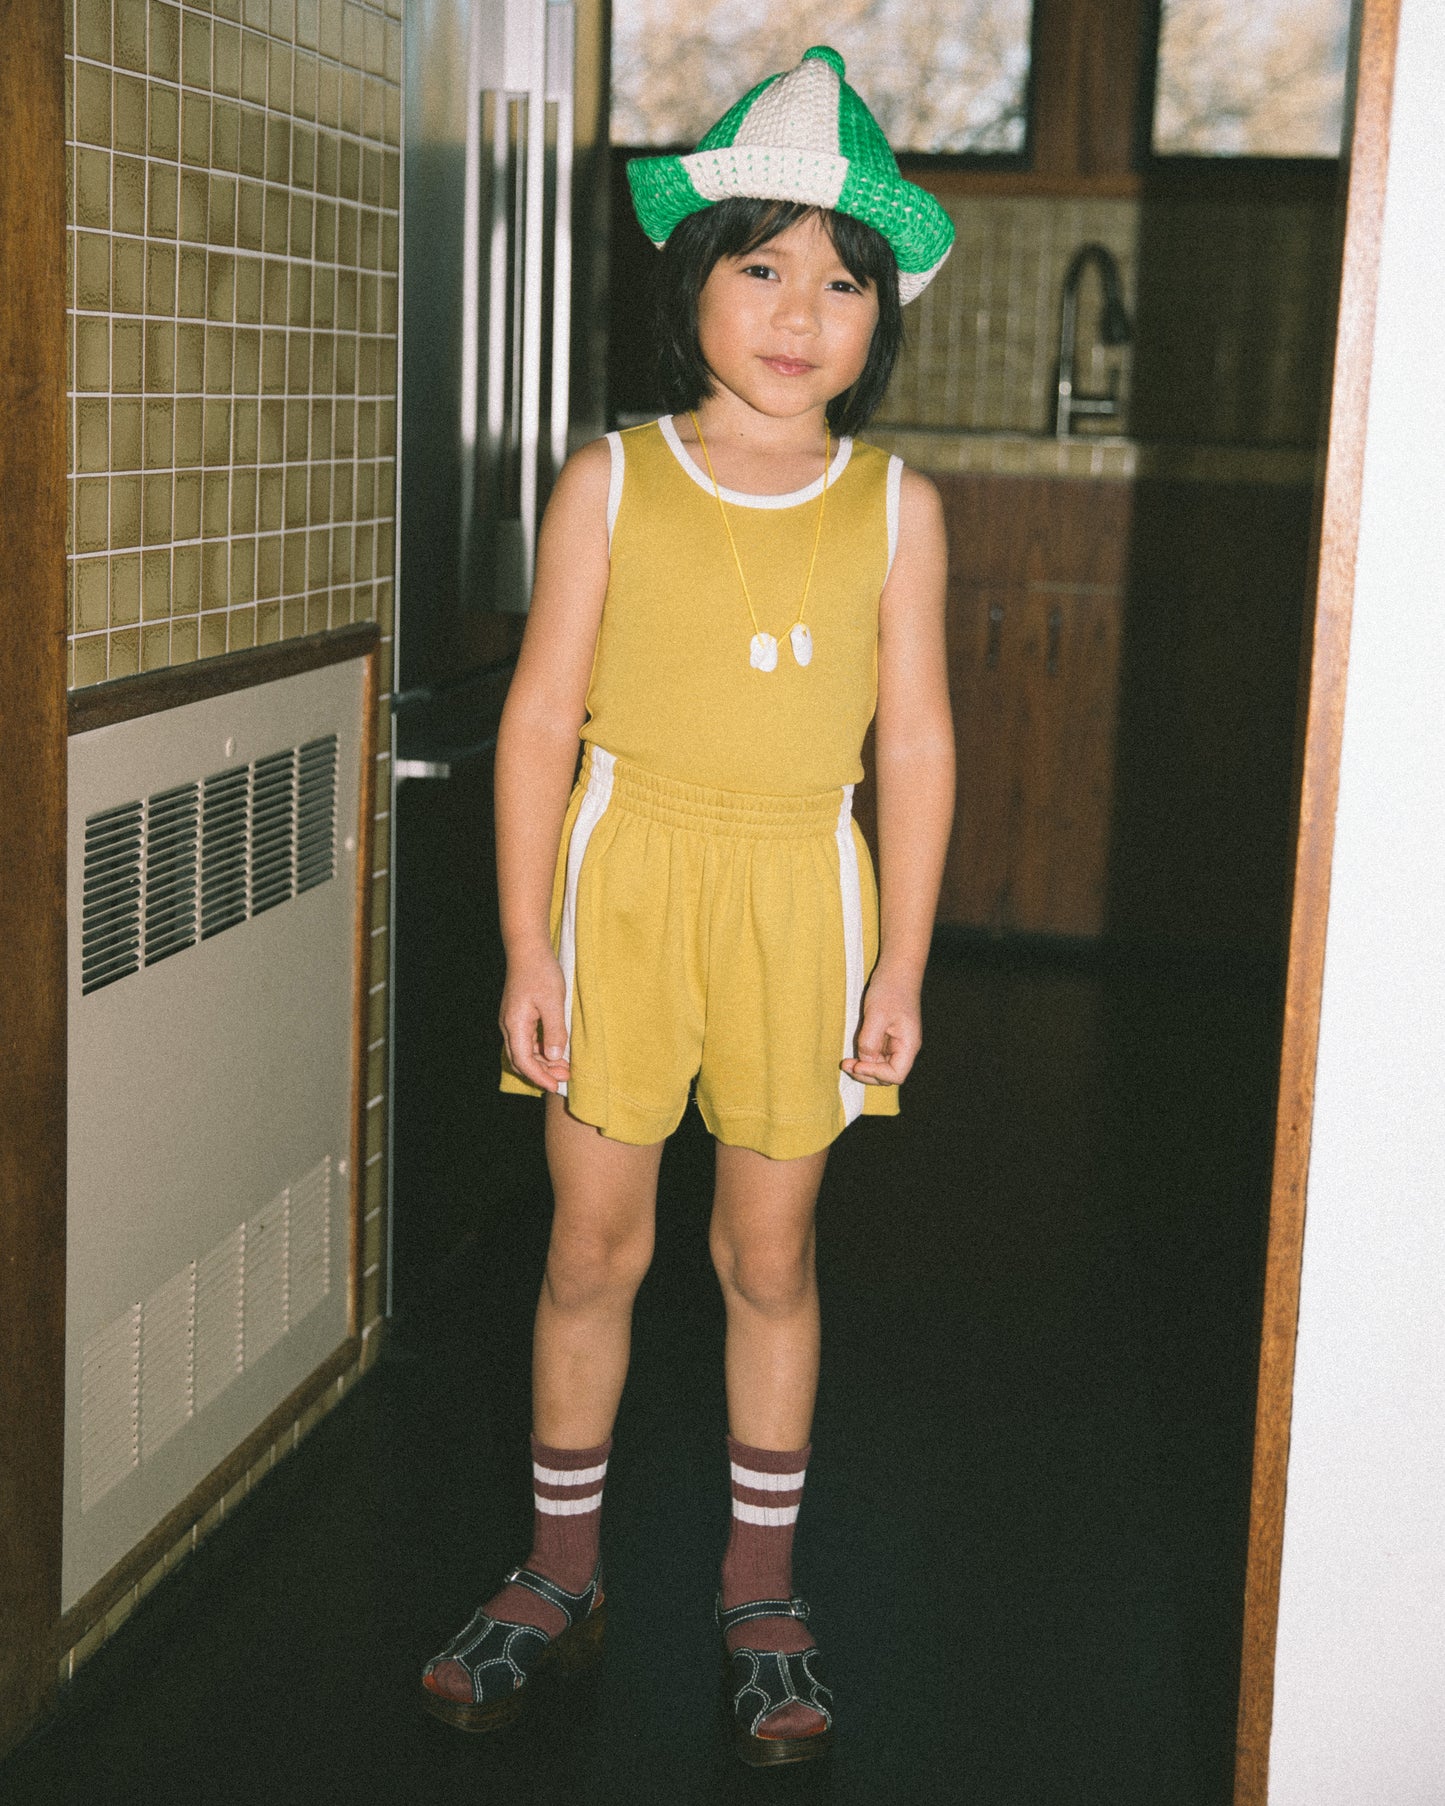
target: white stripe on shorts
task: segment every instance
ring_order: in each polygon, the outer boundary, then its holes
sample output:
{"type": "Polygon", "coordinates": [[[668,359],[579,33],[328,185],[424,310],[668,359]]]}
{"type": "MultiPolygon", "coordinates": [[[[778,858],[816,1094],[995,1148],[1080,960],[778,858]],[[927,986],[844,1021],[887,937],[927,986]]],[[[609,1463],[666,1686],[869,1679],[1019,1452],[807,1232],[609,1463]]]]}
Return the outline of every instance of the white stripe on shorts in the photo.
{"type": "Polygon", "coordinates": [[[607,1470],[607,1464],[605,1460],[601,1464],[573,1470],[548,1468],[533,1462],[534,1479],[543,1483],[562,1486],[587,1484],[603,1479],[607,1470]]]}
{"type": "MultiPolygon", "coordinates": [[[[855,1040],[861,1015],[864,956],[861,887],[857,850],[852,831],[851,805],[854,786],[844,786],[835,836],[838,849],[845,959],[845,1017],[843,1041],[843,1058],[856,1057],[855,1040]]],[[[846,1125],[854,1121],[863,1110],[865,1088],[862,1082],[841,1070],[839,1084],[846,1125]]]]}
{"type": "Polygon", "coordinates": [[[768,1507],[759,1507],[734,1498],[732,1502],[732,1515],[749,1524],[768,1527],[777,1527],[794,1523],[799,1515],[799,1505],[768,1507]]]}
{"type": "Polygon", "coordinates": [[[622,497],[625,465],[625,455],[620,432],[613,431],[606,435],[610,453],[610,467],[609,490],[606,514],[609,550],[622,497]]]}
{"type": "Polygon", "coordinates": [[[780,1492],[800,1489],[804,1485],[806,1469],[792,1474],[778,1474],[749,1469],[734,1462],[730,1464],[732,1481],[754,1489],[780,1492]]]}
{"type": "MultiPolygon", "coordinates": [[[[576,957],[576,913],[579,876],[588,841],[610,802],[615,756],[593,744],[590,748],[589,783],[573,826],[568,851],[565,887],[560,932],[559,960],[565,979],[564,1023],[569,1056],[576,957]]],[[[567,1082],[559,1084],[559,1095],[567,1096],[567,1082]]]]}
{"type": "Polygon", "coordinates": [[[600,1508],[603,1493],[600,1489],[594,1493],[578,1499],[554,1499],[534,1493],[534,1502],[537,1510],[547,1515],[568,1516],[584,1514],[600,1508]]]}

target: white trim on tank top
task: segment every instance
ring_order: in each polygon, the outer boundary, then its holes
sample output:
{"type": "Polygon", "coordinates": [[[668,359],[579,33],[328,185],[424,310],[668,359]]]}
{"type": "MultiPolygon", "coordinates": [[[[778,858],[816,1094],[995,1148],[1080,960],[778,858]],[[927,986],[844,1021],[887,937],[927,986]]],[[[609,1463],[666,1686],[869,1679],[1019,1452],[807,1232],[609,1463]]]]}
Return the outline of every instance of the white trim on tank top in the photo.
{"type": "Polygon", "coordinates": [[[886,491],[886,510],[888,553],[888,562],[885,577],[890,573],[896,555],[899,527],[900,494],[903,460],[896,453],[889,458],[886,491]]]}
{"type": "Polygon", "coordinates": [[[611,547],[615,524],[622,496],[625,460],[621,434],[615,430],[607,433],[606,438],[610,452],[610,470],[607,509],[607,528],[609,551],[611,547]]]}
{"type": "MultiPolygon", "coordinates": [[[[740,506],[767,509],[779,509],[797,506],[818,498],[822,490],[823,480],[821,476],[805,488],[783,494],[767,495],[738,491],[719,485],[719,491],[724,502],[740,506]]],[[[691,458],[678,435],[671,416],[661,416],[657,422],[665,440],[682,469],[709,495],[713,494],[712,480],[691,458]]],[[[851,456],[853,439],[841,437],[826,479],[830,488],[838,481],[851,456]]]]}

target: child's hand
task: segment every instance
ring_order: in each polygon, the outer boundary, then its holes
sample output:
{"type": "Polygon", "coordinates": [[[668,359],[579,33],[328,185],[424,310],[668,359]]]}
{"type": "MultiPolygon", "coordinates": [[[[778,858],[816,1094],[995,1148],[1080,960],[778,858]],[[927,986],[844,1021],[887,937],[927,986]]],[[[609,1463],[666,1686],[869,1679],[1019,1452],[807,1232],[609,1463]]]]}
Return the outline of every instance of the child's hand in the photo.
{"type": "Polygon", "coordinates": [[[893,981],[876,970],[865,994],[860,1027],[856,1039],[857,1057],[841,1061],[842,1068],[854,1078],[866,1084],[900,1084],[908,1074],[921,1045],[921,1010],[918,986],[893,981]]]}
{"type": "Polygon", "coordinates": [[[555,1092],[570,1074],[566,1057],[565,982],[559,962],[548,946],[530,954],[516,958],[509,956],[500,1016],[500,1024],[508,1061],[520,1076],[548,1091],[555,1092]]]}

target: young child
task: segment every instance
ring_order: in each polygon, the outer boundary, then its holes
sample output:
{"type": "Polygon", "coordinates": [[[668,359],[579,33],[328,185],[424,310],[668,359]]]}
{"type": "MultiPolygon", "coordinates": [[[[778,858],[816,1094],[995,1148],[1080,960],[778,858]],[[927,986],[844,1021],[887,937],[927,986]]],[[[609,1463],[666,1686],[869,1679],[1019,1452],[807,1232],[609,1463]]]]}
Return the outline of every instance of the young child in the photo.
{"type": "Polygon", "coordinates": [[[834,50],[819,47],[739,100],[690,156],[638,159],[628,167],[637,215],[662,254],[659,360],[672,415],[584,447],[562,471],[541,529],[533,606],[500,729],[495,783],[505,987],[505,1090],[546,1092],[545,1137],[556,1207],[533,1344],[535,1540],[528,1559],[424,1672],[427,1709],[462,1729],[488,1729],[516,1715],[540,1666],[579,1663],[598,1650],[605,1616],[597,1550],[604,1476],[628,1360],[632,1302],[650,1260],[660,1150],[684,1112],[691,1087],[718,1148],[710,1247],[724,1295],[733,1518],[719,1595],[739,1754],[755,1765],[821,1755],[832,1732],[831,1700],[791,1577],[791,1545],[807,1463],[820,1350],[813,1213],[829,1145],[859,1113],[890,1114],[920,1044],[920,990],[952,811],[953,747],[942,631],[946,541],[933,485],[852,436],[881,400],[901,341],[901,311],[948,255],[953,229],[933,198],[906,181],[834,50]],[[850,814],[862,743],[875,707],[882,929],[868,851],[850,814]]]}

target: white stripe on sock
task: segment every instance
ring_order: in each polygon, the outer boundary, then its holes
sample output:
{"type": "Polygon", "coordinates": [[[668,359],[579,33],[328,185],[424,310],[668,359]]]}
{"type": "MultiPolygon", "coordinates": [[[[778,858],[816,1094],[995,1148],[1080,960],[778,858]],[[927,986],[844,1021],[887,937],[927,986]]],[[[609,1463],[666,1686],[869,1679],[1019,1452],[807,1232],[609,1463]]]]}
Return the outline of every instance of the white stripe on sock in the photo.
{"type": "Polygon", "coordinates": [[[534,1502],[537,1510],[547,1515],[564,1516],[580,1515],[599,1509],[603,1494],[599,1491],[578,1499],[554,1499],[534,1493],[534,1502]]]}
{"type": "Polygon", "coordinates": [[[799,1505],[768,1507],[760,1507],[734,1498],[732,1502],[732,1514],[744,1522],[755,1525],[777,1527],[795,1522],[799,1513],[799,1505]]]}
{"type": "Polygon", "coordinates": [[[555,1485],[577,1485],[595,1482],[603,1478],[607,1470],[607,1461],[584,1468],[570,1470],[545,1467],[534,1462],[533,1467],[534,1479],[543,1483],[555,1485]]]}
{"type": "Polygon", "coordinates": [[[773,1474],[750,1469],[733,1462],[730,1466],[732,1481],[755,1489],[780,1492],[800,1489],[804,1483],[806,1469],[790,1474],[773,1474]]]}

